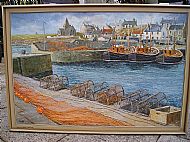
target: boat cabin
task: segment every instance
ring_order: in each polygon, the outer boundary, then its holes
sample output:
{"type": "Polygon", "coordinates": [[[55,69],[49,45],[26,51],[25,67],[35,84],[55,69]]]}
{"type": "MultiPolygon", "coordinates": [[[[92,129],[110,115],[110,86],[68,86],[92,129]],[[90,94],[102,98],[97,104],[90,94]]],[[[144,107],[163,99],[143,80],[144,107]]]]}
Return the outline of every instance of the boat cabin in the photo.
{"type": "Polygon", "coordinates": [[[113,47],[112,45],[111,52],[118,53],[125,53],[126,49],[123,45],[114,45],[113,47]]]}

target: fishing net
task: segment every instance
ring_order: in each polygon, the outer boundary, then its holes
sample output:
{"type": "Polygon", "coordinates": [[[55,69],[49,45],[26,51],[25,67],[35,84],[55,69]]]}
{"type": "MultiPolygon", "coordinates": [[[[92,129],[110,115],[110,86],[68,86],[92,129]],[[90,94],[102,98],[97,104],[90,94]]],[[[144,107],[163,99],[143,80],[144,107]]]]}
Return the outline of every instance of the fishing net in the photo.
{"type": "Polygon", "coordinates": [[[14,91],[15,95],[26,103],[30,103],[32,104],[36,107],[36,111],[42,115],[46,116],[49,119],[61,125],[89,125],[87,126],[94,125],[98,125],[103,126],[101,125],[110,126],[131,126],[128,123],[116,120],[96,112],[94,112],[86,108],[79,107],[75,107],[71,105],[64,101],[57,101],[52,98],[41,93],[32,88],[27,87],[15,80],[14,85],[14,91]]]}

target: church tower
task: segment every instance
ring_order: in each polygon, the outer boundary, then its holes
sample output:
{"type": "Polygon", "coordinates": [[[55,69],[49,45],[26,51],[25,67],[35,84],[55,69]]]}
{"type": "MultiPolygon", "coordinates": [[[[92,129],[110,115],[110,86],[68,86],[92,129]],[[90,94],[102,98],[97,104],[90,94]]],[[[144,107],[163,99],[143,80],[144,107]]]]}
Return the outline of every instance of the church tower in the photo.
{"type": "Polygon", "coordinates": [[[63,28],[67,29],[70,25],[67,18],[66,18],[65,22],[63,26],[63,28]]]}

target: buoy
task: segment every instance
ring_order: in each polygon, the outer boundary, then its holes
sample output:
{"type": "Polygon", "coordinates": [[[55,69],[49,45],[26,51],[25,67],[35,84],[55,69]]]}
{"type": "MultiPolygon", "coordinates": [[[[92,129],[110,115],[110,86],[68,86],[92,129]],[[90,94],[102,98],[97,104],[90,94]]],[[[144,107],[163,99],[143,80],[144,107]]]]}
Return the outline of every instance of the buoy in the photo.
{"type": "Polygon", "coordinates": [[[14,92],[15,96],[19,96],[19,93],[15,92],[15,94],[14,92]]]}
{"type": "Polygon", "coordinates": [[[25,99],[24,97],[24,102],[27,103],[31,102],[30,101],[30,99],[26,97],[25,99]]]}
{"type": "Polygon", "coordinates": [[[39,106],[37,108],[37,112],[41,114],[43,113],[43,108],[39,106]]]}
{"type": "Polygon", "coordinates": [[[22,95],[20,95],[20,99],[22,99],[23,101],[24,97],[23,95],[22,95]]]}
{"type": "Polygon", "coordinates": [[[17,93],[17,97],[21,98],[19,97],[21,96],[20,93],[17,93]]]}

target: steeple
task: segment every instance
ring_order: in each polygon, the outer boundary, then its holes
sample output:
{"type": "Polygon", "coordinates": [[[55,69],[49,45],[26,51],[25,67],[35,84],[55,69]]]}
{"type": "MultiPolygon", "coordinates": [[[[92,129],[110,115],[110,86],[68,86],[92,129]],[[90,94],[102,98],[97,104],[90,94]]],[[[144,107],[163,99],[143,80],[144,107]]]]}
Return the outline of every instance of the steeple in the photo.
{"type": "Polygon", "coordinates": [[[67,18],[66,18],[65,22],[63,26],[64,28],[68,28],[70,25],[67,18]]]}

